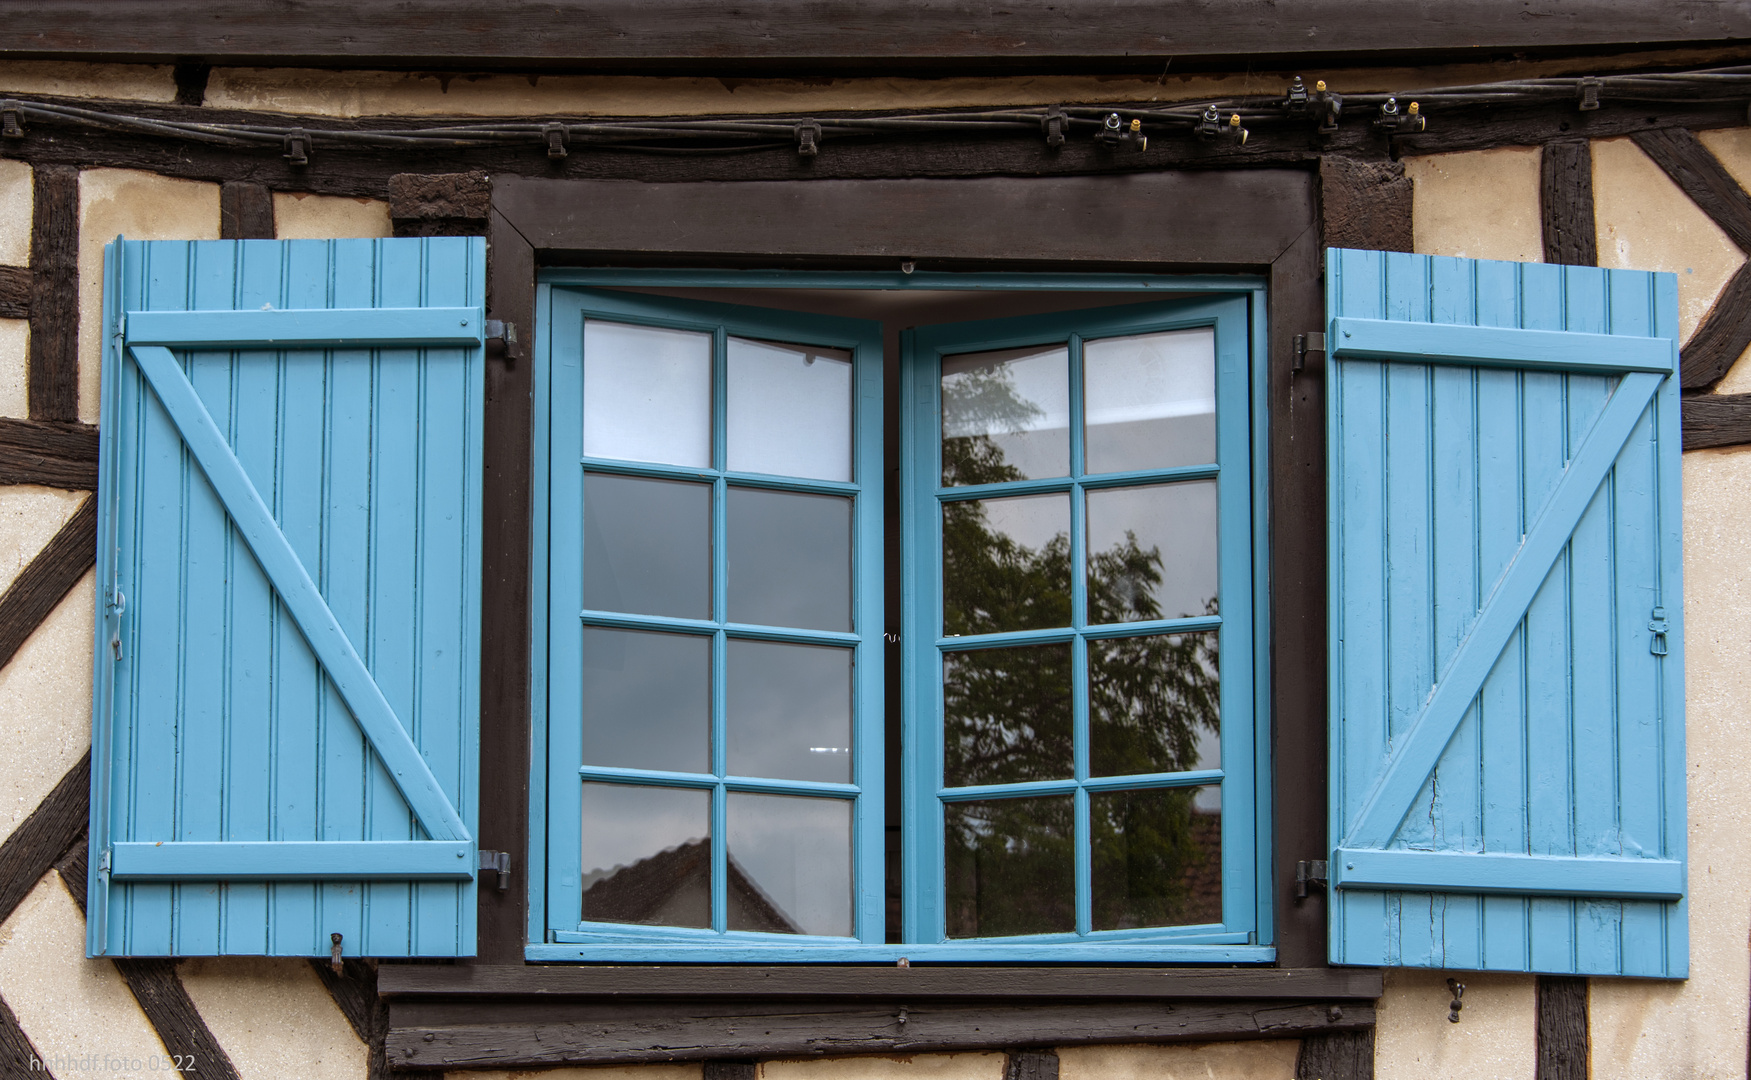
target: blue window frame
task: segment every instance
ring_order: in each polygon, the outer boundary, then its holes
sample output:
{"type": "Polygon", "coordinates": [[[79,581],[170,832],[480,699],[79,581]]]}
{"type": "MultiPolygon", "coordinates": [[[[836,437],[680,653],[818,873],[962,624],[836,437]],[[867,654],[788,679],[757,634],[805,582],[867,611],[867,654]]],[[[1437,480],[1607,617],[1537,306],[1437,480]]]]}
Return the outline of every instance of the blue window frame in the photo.
{"type": "MultiPolygon", "coordinates": [[[[545,338],[536,379],[536,701],[529,959],[680,962],[895,960],[1194,962],[1271,960],[1266,759],[1255,702],[1263,699],[1263,285],[1254,279],[788,272],[550,271],[537,297],[545,338]],[[733,649],[757,644],[849,651],[854,657],[852,774],[839,781],[740,772],[733,761],[733,649]],[[601,289],[1097,290],[1186,298],[906,330],[899,353],[900,498],[884,524],[881,323],[601,289]],[[738,493],[851,500],[855,525],[852,620],[844,629],[737,618],[732,515],[738,493]],[[735,341],[780,342],[840,351],[852,368],[852,467],[848,476],[812,478],[736,469],[732,410],[745,381],[731,371],[735,341]],[[593,323],[709,337],[709,436],[689,451],[598,452],[585,381],[593,323]],[[1056,775],[945,776],[945,666],[998,649],[1064,651],[1050,665],[1069,693],[1056,775]],[[1049,557],[1072,584],[1026,627],[944,632],[944,611],[959,602],[951,579],[944,593],[943,516],[1001,500],[1056,499],[1066,505],[1063,535],[1049,557]],[[980,370],[969,354],[1058,350],[1064,414],[1033,427],[1061,426],[1063,467],[1029,475],[943,478],[944,357],[951,376],[980,370]],[[851,908],[848,924],[801,917],[741,853],[733,820],[738,799],[777,797],[850,807],[851,908]],[[708,715],[709,750],[690,737],[689,760],[634,760],[585,750],[587,710],[614,711],[615,687],[596,679],[589,659],[592,639],[694,644],[668,653],[675,670],[710,672],[664,680],[666,691],[691,690],[694,715],[708,715]],[[988,917],[969,923],[951,912],[967,881],[965,857],[956,871],[944,825],[959,816],[962,829],[990,828],[1003,811],[1056,799],[1059,883],[1068,882],[1051,909],[1061,926],[988,917]],[[692,486],[695,522],[709,514],[708,541],[688,540],[709,596],[687,611],[589,599],[601,564],[591,553],[654,551],[707,528],[636,529],[617,539],[588,533],[613,521],[668,520],[626,485],[692,486]],[[1114,342],[1160,338],[1199,341],[1209,355],[1192,423],[1204,449],[1165,464],[1148,451],[1149,410],[1124,401],[1139,361],[1114,354],[1114,342]],[[689,859],[709,885],[670,891],[667,908],[618,909],[602,874],[606,858],[583,854],[602,822],[703,822],[648,853],[677,864],[689,859]],[[1156,747],[1146,769],[1101,756],[1117,744],[1101,727],[1128,707],[1102,691],[1106,676],[1167,667],[1178,673],[1151,691],[1170,714],[1201,701],[1212,717],[1180,725],[1178,744],[1156,747]],[[1114,840],[1179,821],[1166,849],[1210,853],[1194,901],[1156,894],[1147,903],[1110,903],[1114,840]],[[1128,521],[1193,523],[1202,534],[1194,561],[1210,584],[1197,610],[1180,611],[1163,585],[1186,560],[1159,536],[1135,536],[1116,564],[1110,535],[1128,521]],[[883,702],[882,627],[885,528],[904,597],[900,701],[883,702]],[[885,912],[884,824],[901,824],[901,919],[885,912]],[[883,817],[886,731],[899,722],[899,813],[883,817]],[[1090,399],[1109,422],[1091,439],[1080,419],[1090,399]],[[612,807],[592,794],[658,793],[612,807]],[[1088,390],[1087,370],[1108,366],[1103,385],[1088,390]],[[761,897],[788,917],[762,923],[761,897]],[[1101,567],[1128,569],[1126,583],[1103,578],[1101,567]]],[[[636,407],[610,418],[608,426],[665,431],[673,425],[638,422],[636,407]]],[[[618,725],[662,742],[663,716],[618,725]]],[[[1028,665],[987,665],[978,678],[1012,681],[1028,665]]],[[[1164,851],[1122,853],[1117,862],[1161,860],[1164,851]]]]}

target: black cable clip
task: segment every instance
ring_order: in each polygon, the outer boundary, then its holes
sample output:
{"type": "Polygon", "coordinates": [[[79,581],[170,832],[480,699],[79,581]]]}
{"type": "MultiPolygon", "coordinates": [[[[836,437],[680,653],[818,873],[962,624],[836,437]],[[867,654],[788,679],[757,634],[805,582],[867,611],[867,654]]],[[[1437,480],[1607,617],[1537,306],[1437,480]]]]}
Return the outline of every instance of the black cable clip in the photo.
{"type": "Polygon", "coordinates": [[[1047,147],[1053,150],[1060,148],[1066,142],[1066,135],[1069,121],[1062,107],[1055,105],[1048,108],[1041,118],[1041,124],[1047,147]]]}
{"type": "Polygon", "coordinates": [[[553,160],[564,160],[568,155],[569,134],[563,124],[555,122],[547,124],[543,129],[546,145],[547,156],[553,160]]]}
{"type": "Polygon", "coordinates": [[[1324,80],[1317,80],[1314,94],[1315,114],[1318,119],[1317,133],[1321,135],[1332,135],[1338,132],[1343,105],[1343,95],[1328,90],[1324,80]]]}
{"type": "Polygon", "coordinates": [[[303,167],[308,165],[311,146],[310,138],[307,132],[301,129],[297,129],[284,136],[283,145],[283,156],[292,166],[303,167]]]}
{"type": "Polygon", "coordinates": [[[0,103],[0,137],[12,139],[22,139],[25,133],[20,120],[20,107],[18,102],[14,100],[6,100],[0,103]]]}
{"type": "Polygon", "coordinates": [[[1101,144],[1109,149],[1114,149],[1127,144],[1137,151],[1144,151],[1147,147],[1147,138],[1141,133],[1141,120],[1133,118],[1127,127],[1119,114],[1115,112],[1108,115],[1103,122],[1101,131],[1097,133],[1096,138],[1101,144]]]}
{"type": "Polygon", "coordinates": [[[1600,108],[1599,96],[1603,86],[1602,80],[1594,77],[1587,77],[1577,80],[1577,95],[1579,111],[1594,111],[1600,108]]]}
{"type": "Polygon", "coordinates": [[[811,120],[797,124],[794,130],[799,156],[812,158],[817,156],[819,152],[819,143],[823,134],[822,124],[811,120]]]}
{"type": "Polygon", "coordinates": [[[1379,116],[1374,125],[1388,135],[1420,132],[1426,129],[1426,120],[1420,113],[1419,103],[1412,101],[1405,112],[1400,111],[1395,97],[1389,97],[1381,107],[1379,116]]]}
{"type": "Polygon", "coordinates": [[[1285,112],[1291,115],[1303,115],[1307,113],[1311,100],[1310,94],[1301,76],[1295,75],[1289,87],[1282,106],[1285,112]]]}

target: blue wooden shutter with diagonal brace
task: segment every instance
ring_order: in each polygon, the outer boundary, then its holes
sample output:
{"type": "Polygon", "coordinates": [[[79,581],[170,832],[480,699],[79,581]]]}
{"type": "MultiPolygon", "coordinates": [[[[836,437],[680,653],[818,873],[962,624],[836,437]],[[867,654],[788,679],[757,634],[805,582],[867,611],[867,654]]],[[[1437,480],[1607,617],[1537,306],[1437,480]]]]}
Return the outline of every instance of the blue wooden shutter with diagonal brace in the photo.
{"type": "Polygon", "coordinates": [[[1328,252],[1328,473],[1330,581],[1330,956],[1333,963],[1662,977],[1687,974],[1676,278],[1667,274],[1335,250],[1328,252]]]}
{"type": "Polygon", "coordinates": [[[474,953],[480,593],[484,244],[475,238],[413,240],[121,242],[107,248],[88,951],[93,955],[329,955],[337,941],[346,956],[460,956],[474,953]]]}

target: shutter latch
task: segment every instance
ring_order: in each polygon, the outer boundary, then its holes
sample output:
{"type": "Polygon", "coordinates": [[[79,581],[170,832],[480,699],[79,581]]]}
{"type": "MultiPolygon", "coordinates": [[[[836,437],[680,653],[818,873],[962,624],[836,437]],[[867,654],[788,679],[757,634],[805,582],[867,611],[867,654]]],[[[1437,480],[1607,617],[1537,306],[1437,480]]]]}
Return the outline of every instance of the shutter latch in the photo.
{"type": "Polygon", "coordinates": [[[1652,619],[1648,626],[1653,635],[1650,645],[1652,654],[1658,656],[1668,656],[1668,646],[1666,636],[1670,628],[1666,617],[1666,613],[1663,607],[1655,607],[1652,612],[1652,619]]]}
{"type": "Polygon", "coordinates": [[[1326,860],[1302,860],[1297,863],[1296,878],[1295,899],[1299,901],[1307,898],[1309,886],[1323,889],[1327,887],[1328,864],[1326,860]]]}
{"type": "Polygon", "coordinates": [[[1312,353],[1324,354],[1326,347],[1325,333],[1306,333],[1294,335],[1294,358],[1291,371],[1298,372],[1304,370],[1307,354],[1312,353]]]}
{"type": "Polygon", "coordinates": [[[479,869],[483,871],[495,871],[498,876],[497,889],[502,892],[508,889],[510,874],[510,853],[501,851],[494,851],[482,849],[479,853],[479,869]]]}

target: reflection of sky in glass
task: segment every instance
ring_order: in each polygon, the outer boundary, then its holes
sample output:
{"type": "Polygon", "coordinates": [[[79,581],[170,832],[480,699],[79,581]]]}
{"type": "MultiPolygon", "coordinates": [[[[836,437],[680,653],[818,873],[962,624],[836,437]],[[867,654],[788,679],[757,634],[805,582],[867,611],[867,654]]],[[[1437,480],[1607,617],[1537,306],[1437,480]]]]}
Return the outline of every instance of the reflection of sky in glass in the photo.
{"type": "Polygon", "coordinates": [[[710,575],[711,487],[702,484],[587,473],[584,482],[584,537],[582,597],[585,608],[702,619],[710,616],[710,575]]]}
{"type": "Polygon", "coordinates": [[[590,319],[585,322],[583,377],[584,385],[583,452],[587,456],[705,467],[711,465],[711,334],[629,325],[590,319]]]}
{"type": "Polygon", "coordinates": [[[711,642],[709,637],[586,627],[583,632],[582,693],[583,709],[582,764],[703,773],[709,771],[709,749],[711,642]]]}
{"type": "Polygon", "coordinates": [[[1020,471],[1022,479],[1068,474],[1069,420],[1068,350],[1062,345],[945,356],[942,361],[943,435],[945,439],[988,437],[1002,453],[1005,463],[1020,471]]]}
{"type": "Polygon", "coordinates": [[[849,351],[768,343],[731,337],[727,346],[727,449],[729,470],[843,481],[851,480],[852,365],[849,351]]]}
{"type": "Polygon", "coordinates": [[[727,509],[727,605],[729,621],[836,631],[852,631],[851,577],[853,500],[844,497],[778,492],[730,486],[727,509]]]}
{"type": "Polygon", "coordinates": [[[1210,327],[1090,341],[1084,346],[1084,371],[1086,426],[1085,469],[1091,473],[1125,471],[1214,462],[1215,412],[1214,332],[1210,327]]]}
{"type": "Polygon", "coordinates": [[[582,838],[582,883],[585,888],[617,867],[629,866],[666,850],[709,837],[709,795],[708,791],[598,783],[582,784],[583,833],[582,838]]]}
{"type": "Polygon", "coordinates": [[[731,639],[727,645],[727,740],[728,770],[731,775],[846,783],[852,780],[851,727],[851,650],[731,639]]]}
{"type": "MultiPolygon", "coordinates": [[[[731,793],[727,805],[727,854],[770,903],[806,934],[850,936],[853,930],[851,835],[852,822],[850,801],[731,793]]],[[[759,925],[738,926],[733,916],[729,929],[769,929],[759,925]]]]}

